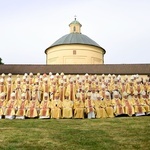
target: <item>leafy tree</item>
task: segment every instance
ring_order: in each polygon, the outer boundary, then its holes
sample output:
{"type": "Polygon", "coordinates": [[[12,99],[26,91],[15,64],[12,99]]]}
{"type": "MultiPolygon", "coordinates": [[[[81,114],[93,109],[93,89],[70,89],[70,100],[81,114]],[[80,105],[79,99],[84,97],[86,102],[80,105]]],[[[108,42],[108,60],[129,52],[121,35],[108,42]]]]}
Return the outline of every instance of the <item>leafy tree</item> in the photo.
{"type": "Polygon", "coordinates": [[[0,60],[0,65],[4,64],[2,61],[1,57],[0,60]]]}

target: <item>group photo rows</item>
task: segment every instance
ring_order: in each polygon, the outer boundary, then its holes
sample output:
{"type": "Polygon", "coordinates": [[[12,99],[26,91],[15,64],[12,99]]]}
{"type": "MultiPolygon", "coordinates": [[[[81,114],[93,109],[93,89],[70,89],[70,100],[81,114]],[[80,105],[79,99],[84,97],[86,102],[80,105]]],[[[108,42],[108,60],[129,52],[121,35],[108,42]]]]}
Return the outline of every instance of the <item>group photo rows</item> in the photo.
{"type": "Polygon", "coordinates": [[[7,74],[2,73],[0,77],[0,119],[27,119],[31,118],[48,119],[85,119],[98,118],[96,119],[105,118],[109,118],[125,116],[132,117],[150,115],[150,76],[142,76],[137,74],[133,75],[117,75],[113,74],[91,75],[87,73],[83,75],[67,75],[63,72],[54,74],[52,72],[41,74],[40,73],[34,74],[31,72],[23,75],[12,75],[11,73],[7,74]]]}

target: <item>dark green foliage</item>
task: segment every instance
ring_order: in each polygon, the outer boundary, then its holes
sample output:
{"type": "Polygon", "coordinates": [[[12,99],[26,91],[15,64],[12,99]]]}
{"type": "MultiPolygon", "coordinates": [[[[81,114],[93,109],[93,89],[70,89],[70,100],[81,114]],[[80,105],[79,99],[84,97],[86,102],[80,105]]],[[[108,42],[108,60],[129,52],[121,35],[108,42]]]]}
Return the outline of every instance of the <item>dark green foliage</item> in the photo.
{"type": "Polygon", "coordinates": [[[3,63],[1,57],[0,59],[0,65],[1,65],[5,64],[3,63]]]}

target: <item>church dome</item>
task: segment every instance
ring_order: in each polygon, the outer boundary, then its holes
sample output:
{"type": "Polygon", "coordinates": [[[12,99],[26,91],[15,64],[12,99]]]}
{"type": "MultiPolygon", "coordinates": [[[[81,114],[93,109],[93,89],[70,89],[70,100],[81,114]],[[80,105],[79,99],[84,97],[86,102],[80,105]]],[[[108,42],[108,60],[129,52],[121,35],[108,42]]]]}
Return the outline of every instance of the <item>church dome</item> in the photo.
{"type": "Polygon", "coordinates": [[[89,45],[99,47],[103,49],[105,54],[105,50],[98,44],[93,40],[87,36],[83,34],[79,33],[69,33],[71,34],[67,34],[58,39],[57,41],[52,44],[49,48],[60,45],[74,44],[78,44],[89,45]]]}
{"type": "Polygon", "coordinates": [[[81,28],[81,26],[82,26],[79,21],[76,20],[76,17],[75,20],[70,23],[69,26],[72,24],[79,24],[81,28]]]}
{"type": "Polygon", "coordinates": [[[69,24],[70,29],[70,33],[63,36],[56,41],[49,47],[45,50],[46,56],[46,63],[49,64],[103,64],[104,62],[104,55],[106,52],[104,48],[103,48],[97,43],[93,40],[87,36],[81,33],[81,28],[82,26],[79,21],[75,20],[77,19],[75,18],[76,19],[69,24]]]}

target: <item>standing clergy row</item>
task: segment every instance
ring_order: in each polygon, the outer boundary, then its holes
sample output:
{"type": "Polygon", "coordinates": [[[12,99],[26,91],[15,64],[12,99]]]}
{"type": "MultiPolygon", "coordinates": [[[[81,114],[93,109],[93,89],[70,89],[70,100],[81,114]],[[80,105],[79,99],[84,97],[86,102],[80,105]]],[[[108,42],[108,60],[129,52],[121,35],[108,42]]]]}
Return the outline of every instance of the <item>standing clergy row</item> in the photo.
{"type": "MultiPolygon", "coordinates": [[[[73,102],[76,98],[76,95],[78,92],[83,94],[86,93],[91,92],[93,96],[91,96],[94,101],[95,98],[97,93],[99,93],[101,97],[105,98],[105,91],[109,91],[110,94],[112,99],[114,95],[114,91],[118,91],[121,98],[124,95],[121,95],[125,92],[127,93],[129,98],[132,98],[135,92],[137,91],[138,93],[138,97],[140,98],[142,94],[143,90],[145,92],[148,98],[150,91],[150,81],[149,77],[144,77],[146,78],[141,77],[138,75],[132,75],[131,77],[125,76],[107,75],[109,76],[101,75],[102,76],[94,75],[90,75],[86,74],[82,76],[78,75],[67,75],[69,76],[64,75],[64,73],[54,75],[51,73],[48,75],[45,74],[41,75],[38,73],[37,75],[33,75],[33,73],[28,74],[25,74],[22,78],[19,74],[14,78],[12,78],[12,74],[8,74],[8,78],[3,74],[1,75],[0,82],[0,93],[4,92],[6,96],[6,100],[8,101],[12,92],[15,92],[16,96],[16,99],[20,99],[22,93],[26,93],[26,97],[27,101],[32,99],[32,95],[35,94],[37,99],[41,102],[43,98],[43,93],[48,93],[51,99],[55,99],[55,95],[58,91],[59,92],[61,101],[63,101],[66,93],[69,93],[69,97],[73,102]]],[[[86,97],[83,98],[86,99],[86,97]]]]}

